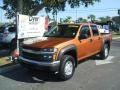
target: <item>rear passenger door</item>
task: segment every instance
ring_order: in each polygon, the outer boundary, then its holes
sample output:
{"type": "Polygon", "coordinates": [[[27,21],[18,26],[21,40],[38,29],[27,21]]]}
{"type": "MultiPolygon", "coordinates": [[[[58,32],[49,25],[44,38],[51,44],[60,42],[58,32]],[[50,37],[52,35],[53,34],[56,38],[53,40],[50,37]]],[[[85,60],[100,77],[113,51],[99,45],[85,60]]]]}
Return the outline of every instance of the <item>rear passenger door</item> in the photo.
{"type": "Polygon", "coordinates": [[[95,53],[99,52],[101,49],[102,44],[102,40],[99,33],[98,29],[96,25],[91,25],[90,24],[93,35],[92,40],[93,40],[92,44],[93,44],[92,48],[92,52],[95,53]]]}

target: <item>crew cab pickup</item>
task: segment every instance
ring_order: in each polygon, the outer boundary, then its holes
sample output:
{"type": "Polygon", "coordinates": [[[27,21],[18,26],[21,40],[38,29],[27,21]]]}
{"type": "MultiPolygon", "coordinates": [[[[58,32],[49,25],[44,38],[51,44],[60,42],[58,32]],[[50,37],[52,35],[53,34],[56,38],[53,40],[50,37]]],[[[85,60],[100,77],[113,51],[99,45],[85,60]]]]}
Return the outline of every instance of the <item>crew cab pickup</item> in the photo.
{"type": "Polygon", "coordinates": [[[22,44],[20,52],[19,63],[23,66],[29,69],[34,68],[42,70],[52,71],[54,72],[58,72],[61,79],[65,80],[69,79],[73,76],[75,69],[77,66],[79,61],[83,60],[88,57],[95,55],[99,55],[100,58],[104,60],[105,59],[107,58],[109,54],[112,37],[110,33],[105,34],[101,34],[98,29],[96,24],[88,23],[82,23],[78,24],[60,24],[48,31],[45,35],[43,39],[38,39],[31,41],[32,42],[27,41],[22,44]]]}

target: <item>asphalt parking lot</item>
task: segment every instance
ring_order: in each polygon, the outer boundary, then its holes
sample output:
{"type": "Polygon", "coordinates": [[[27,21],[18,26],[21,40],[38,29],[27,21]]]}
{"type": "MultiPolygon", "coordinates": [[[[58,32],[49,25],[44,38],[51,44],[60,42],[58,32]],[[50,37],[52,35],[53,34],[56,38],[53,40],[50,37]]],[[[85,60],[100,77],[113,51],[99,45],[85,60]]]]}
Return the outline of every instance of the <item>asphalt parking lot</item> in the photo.
{"type": "Polygon", "coordinates": [[[9,67],[11,68],[1,68],[0,69],[2,69],[2,72],[0,72],[0,90],[120,90],[120,39],[115,39],[117,40],[113,40],[113,41],[109,57],[104,61],[100,60],[96,58],[91,58],[85,61],[80,63],[77,68],[74,75],[71,79],[66,81],[62,81],[55,75],[51,73],[44,72],[40,72],[36,71],[31,72],[21,67],[19,64],[9,67]],[[12,69],[11,67],[13,67],[12,69]]]}

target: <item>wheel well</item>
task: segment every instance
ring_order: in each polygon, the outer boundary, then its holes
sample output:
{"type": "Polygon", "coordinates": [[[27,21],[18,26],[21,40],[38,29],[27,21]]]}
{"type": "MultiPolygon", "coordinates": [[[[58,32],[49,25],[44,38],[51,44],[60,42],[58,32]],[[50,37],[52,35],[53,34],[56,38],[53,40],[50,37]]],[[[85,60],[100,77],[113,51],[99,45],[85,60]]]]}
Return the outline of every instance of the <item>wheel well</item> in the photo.
{"type": "Polygon", "coordinates": [[[73,57],[75,61],[75,66],[76,68],[78,63],[77,60],[77,54],[75,50],[71,50],[67,52],[63,55],[69,55],[73,57]]]}

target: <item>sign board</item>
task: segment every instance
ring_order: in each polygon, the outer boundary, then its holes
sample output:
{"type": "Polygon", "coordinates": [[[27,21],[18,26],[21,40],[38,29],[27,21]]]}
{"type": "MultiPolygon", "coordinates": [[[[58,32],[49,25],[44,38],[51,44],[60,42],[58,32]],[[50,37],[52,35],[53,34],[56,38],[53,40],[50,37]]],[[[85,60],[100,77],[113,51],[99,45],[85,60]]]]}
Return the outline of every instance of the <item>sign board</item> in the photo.
{"type": "Polygon", "coordinates": [[[26,38],[35,37],[42,37],[45,31],[46,31],[46,27],[48,26],[48,19],[46,19],[46,17],[31,16],[23,15],[19,14],[17,20],[17,25],[18,35],[18,39],[26,38]]]}

